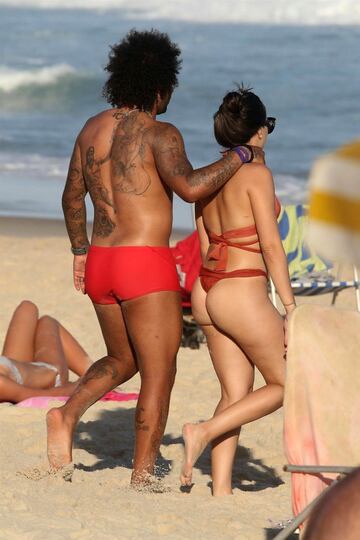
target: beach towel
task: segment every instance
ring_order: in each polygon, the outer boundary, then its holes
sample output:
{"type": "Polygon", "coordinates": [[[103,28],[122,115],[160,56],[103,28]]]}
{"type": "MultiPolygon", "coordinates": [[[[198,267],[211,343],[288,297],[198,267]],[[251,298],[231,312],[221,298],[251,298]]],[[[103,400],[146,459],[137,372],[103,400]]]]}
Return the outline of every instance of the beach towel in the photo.
{"type": "Polygon", "coordinates": [[[278,219],[279,230],[284,249],[287,256],[289,271],[292,280],[307,274],[314,275],[320,275],[328,270],[329,263],[323,259],[305,242],[308,219],[308,206],[300,204],[283,206],[278,219]]]}
{"type": "MultiPolygon", "coordinates": [[[[20,407],[35,408],[48,408],[52,402],[56,401],[60,401],[65,402],[69,399],[69,396],[39,396],[26,399],[16,404],[16,406],[20,407]]],[[[99,401],[121,401],[138,400],[138,393],[133,393],[121,392],[113,390],[105,394],[99,401]]]]}
{"type": "Polygon", "coordinates": [[[197,231],[194,232],[182,240],[176,243],[171,249],[175,262],[179,278],[181,290],[182,302],[183,306],[190,306],[191,293],[193,285],[197,277],[198,277],[201,264],[200,245],[197,231]]]}
{"type": "Polygon", "coordinates": [[[360,265],[360,140],[356,140],[327,155],[323,156],[316,160],[310,174],[309,184],[310,194],[309,224],[307,237],[310,244],[316,249],[318,253],[334,261],[345,262],[360,265]]]}
{"type": "MultiPolygon", "coordinates": [[[[360,313],[315,305],[302,305],[295,310],[290,319],[284,406],[284,446],[288,463],[294,465],[325,465],[358,466],[360,462],[360,313]]],[[[328,473],[314,474],[292,473],[292,503],[294,515],[298,515],[336,476],[328,473]]]]}

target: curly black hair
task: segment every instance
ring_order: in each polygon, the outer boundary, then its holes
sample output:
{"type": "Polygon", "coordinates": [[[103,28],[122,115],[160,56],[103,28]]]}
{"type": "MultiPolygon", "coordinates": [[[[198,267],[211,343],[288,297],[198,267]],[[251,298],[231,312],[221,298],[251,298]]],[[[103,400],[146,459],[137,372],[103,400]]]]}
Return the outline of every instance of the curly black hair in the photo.
{"type": "Polygon", "coordinates": [[[103,95],[113,107],[135,107],[147,111],[151,110],[155,102],[158,93],[163,97],[172,92],[178,83],[177,76],[180,70],[181,62],[180,56],[181,52],[178,46],[170,41],[169,36],[154,29],[147,31],[138,31],[132,28],[122,41],[112,46],[109,56],[109,61],[105,69],[110,75],[103,89],[103,95]]]}

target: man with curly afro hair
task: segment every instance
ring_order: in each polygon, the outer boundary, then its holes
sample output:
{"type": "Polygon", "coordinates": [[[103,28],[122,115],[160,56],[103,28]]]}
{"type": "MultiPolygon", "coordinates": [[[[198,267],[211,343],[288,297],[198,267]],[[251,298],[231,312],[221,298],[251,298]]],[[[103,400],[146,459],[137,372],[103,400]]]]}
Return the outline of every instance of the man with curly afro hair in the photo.
{"type": "Polygon", "coordinates": [[[158,120],[156,116],[165,112],[178,81],[177,76],[181,66],[180,49],[166,35],[155,30],[140,32],[132,29],[121,42],[112,46],[106,71],[110,74],[104,88],[104,95],[112,107],[89,119],[76,139],[62,200],[65,219],[74,257],[73,272],[75,288],[89,296],[93,303],[107,348],[107,355],[93,364],[81,380],[75,393],[63,407],[49,411],[47,418],[48,430],[48,457],[53,468],[62,468],[72,462],[72,435],[80,416],[105,393],[140,373],[141,387],[135,418],[136,441],[131,483],[135,487],[147,484],[152,474],[167,420],[170,397],[176,370],[176,359],[182,332],[182,317],[179,282],[169,245],[172,223],[173,191],[186,201],[192,202],[210,195],[230,179],[243,163],[250,160],[253,153],[249,147],[238,147],[213,164],[194,171],[187,157],[181,133],[173,125],[158,120]],[[88,191],[94,207],[94,221],[90,246],[87,234],[84,198],[88,191]]]}

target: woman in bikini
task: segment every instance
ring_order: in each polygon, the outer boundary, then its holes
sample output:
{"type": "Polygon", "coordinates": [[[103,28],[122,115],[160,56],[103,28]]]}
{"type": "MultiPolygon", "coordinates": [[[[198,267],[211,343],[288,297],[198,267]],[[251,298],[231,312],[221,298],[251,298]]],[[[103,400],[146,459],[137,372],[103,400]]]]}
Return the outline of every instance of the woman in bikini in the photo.
{"type": "MultiPolygon", "coordinates": [[[[271,276],[286,312],[285,322],[295,307],[288,271],[287,261],[278,231],[277,221],[280,205],[275,195],[272,174],[268,167],[258,159],[244,166],[218,192],[197,204],[196,217],[203,261],[200,276],[193,289],[192,300],[193,315],[205,333],[211,358],[221,386],[221,397],[212,419],[198,424],[184,424],[185,457],[180,478],[183,485],[192,485],[192,467],[207,445],[212,441],[212,465],[213,495],[232,494],[231,475],[241,426],[275,411],[282,405],[285,371],[285,358],[284,320],[270,301],[268,294],[268,276],[271,276]],[[253,391],[254,365],[258,368],[265,381],[266,385],[253,391]]],[[[244,143],[263,148],[269,135],[275,127],[275,118],[267,118],[265,106],[254,93],[242,87],[227,94],[214,118],[215,138],[221,146],[228,149],[244,143]]]]}
{"type": "Polygon", "coordinates": [[[78,383],[68,381],[69,369],[80,377],[85,373],[91,364],[91,360],[83,349],[68,331],[55,319],[46,315],[39,318],[38,308],[31,301],[23,301],[15,310],[9,325],[0,357],[0,402],[7,401],[16,403],[35,396],[70,396],[78,383]]]}

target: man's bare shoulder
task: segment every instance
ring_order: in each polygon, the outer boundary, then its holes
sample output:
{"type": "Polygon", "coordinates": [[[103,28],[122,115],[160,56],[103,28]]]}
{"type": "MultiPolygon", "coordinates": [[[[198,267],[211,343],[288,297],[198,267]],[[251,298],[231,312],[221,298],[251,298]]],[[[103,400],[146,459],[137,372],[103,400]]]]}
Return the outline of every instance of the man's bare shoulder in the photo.
{"type": "Polygon", "coordinates": [[[97,129],[102,125],[104,125],[104,127],[110,123],[113,123],[114,119],[114,115],[116,114],[113,109],[108,109],[103,111],[102,111],[91,117],[87,120],[82,128],[79,133],[78,138],[80,138],[88,133],[87,132],[92,130],[97,129]]]}
{"type": "Polygon", "coordinates": [[[180,134],[180,131],[172,124],[168,122],[164,122],[162,121],[156,120],[154,124],[154,129],[156,130],[157,134],[168,135],[180,134]]]}
{"type": "Polygon", "coordinates": [[[164,122],[156,120],[154,123],[153,129],[151,130],[153,138],[153,142],[158,146],[177,141],[182,140],[181,132],[172,124],[168,122],[164,122]]]}

